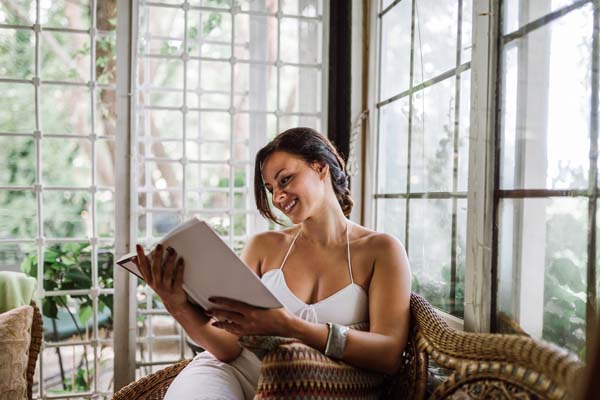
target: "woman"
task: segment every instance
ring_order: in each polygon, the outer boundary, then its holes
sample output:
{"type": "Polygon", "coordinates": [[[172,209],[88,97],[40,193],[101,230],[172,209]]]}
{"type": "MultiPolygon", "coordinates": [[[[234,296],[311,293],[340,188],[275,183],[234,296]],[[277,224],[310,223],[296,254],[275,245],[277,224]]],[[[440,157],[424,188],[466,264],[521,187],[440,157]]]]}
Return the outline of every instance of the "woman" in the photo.
{"type": "Polygon", "coordinates": [[[260,214],[278,223],[270,208],[268,196],[272,197],[272,204],[287,215],[294,225],[288,229],[257,234],[249,240],[241,257],[280,300],[284,308],[264,310],[226,299],[212,299],[216,306],[205,313],[189,303],[182,288],[183,262],[172,249],[164,249],[158,245],[151,261],[146,257],[141,246],[137,246],[138,264],[146,281],[162,299],[166,308],[183,327],[191,339],[207,350],[196,357],[178,376],[169,389],[166,399],[189,398],[194,394],[204,398],[251,399],[254,395],[261,363],[256,356],[240,345],[238,340],[241,336],[254,334],[293,337],[312,347],[352,365],[391,374],[397,370],[408,335],[411,275],[404,247],[393,236],[375,232],[348,220],[353,203],[349,193],[344,161],[333,146],[324,136],[309,128],[293,128],[282,133],[258,152],[255,164],[255,198],[260,214]],[[365,321],[370,321],[370,332],[346,330],[344,326],[365,321]],[[218,305],[226,305],[236,312],[220,310],[218,305]]]}

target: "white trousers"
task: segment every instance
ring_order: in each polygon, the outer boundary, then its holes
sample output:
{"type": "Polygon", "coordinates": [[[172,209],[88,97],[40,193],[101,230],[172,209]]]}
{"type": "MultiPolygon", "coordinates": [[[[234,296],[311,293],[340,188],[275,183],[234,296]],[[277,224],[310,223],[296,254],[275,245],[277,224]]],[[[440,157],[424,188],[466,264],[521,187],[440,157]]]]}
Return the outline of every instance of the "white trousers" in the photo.
{"type": "Polygon", "coordinates": [[[221,362],[210,353],[206,351],[199,354],[180,372],[169,387],[164,400],[179,400],[183,399],[196,400],[253,400],[255,393],[260,371],[260,360],[251,352],[244,348],[238,357],[230,363],[221,362]]]}

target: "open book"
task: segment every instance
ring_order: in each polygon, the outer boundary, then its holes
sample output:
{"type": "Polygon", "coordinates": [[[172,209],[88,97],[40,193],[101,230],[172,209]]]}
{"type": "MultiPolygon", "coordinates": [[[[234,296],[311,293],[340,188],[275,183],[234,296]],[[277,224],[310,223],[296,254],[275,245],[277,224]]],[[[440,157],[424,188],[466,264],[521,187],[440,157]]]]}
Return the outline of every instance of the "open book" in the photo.
{"type": "MultiPolygon", "coordinates": [[[[260,279],[227,245],[205,222],[196,217],[183,223],[172,230],[159,241],[166,247],[170,245],[185,262],[183,282],[183,288],[191,302],[197,304],[206,310],[215,307],[208,299],[212,297],[224,297],[240,301],[256,307],[267,308],[278,308],[283,306],[263,283],[260,279]]],[[[120,258],[116,263],[143,279],[142,275],[133,260],[137,253],[130,253],[120,258]]]]}

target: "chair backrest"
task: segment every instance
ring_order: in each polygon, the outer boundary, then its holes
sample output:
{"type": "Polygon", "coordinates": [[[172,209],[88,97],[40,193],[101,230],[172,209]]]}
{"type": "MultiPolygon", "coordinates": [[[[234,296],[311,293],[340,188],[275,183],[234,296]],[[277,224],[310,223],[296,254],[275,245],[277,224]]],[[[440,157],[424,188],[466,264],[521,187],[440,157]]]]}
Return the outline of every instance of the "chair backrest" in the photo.
{"type": "Polygon", "coordinates": [[[417,347],[438,365],[451,370],[451,374],[447,380],[435,388],[430,398],[439,399],[455,395],[473,398],[503,398],[524,398],[557,399],[574,398],[576,389],[582,383],[583,364],[573,355],[553,345],[524,336],[500,334],[483,334],[463,332],[450,328],[429,303],[419,295],[412,293],[411,298],[411,313],[416,326],[417,347]],[[489,397],[480,397],[483,392],[489,397]]]}
{"type": "Polygon", "coordinates": [[[28,399],[32,399],[32,393],[34,377],[38,355],[40,351],[43,333],[43,325],[41,313],[35,302],[32,301],[30,305],[32,306],[34,311],[33,316],[31,334],[31,338],[27,371],[27,393],[28,399]]]}

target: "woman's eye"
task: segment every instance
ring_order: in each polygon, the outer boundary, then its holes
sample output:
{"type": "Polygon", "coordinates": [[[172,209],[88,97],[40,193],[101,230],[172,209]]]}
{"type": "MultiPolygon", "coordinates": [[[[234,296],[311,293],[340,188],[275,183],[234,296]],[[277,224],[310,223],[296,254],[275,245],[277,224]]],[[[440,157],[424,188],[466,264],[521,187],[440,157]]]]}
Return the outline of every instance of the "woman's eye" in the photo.
{"type": "Polygon", "coordinates": [[[287,184],[285,183],[289,182],[290,177],[288,176],[289,177],[285,177],[281,180],[281,184],[287,184]]]}

